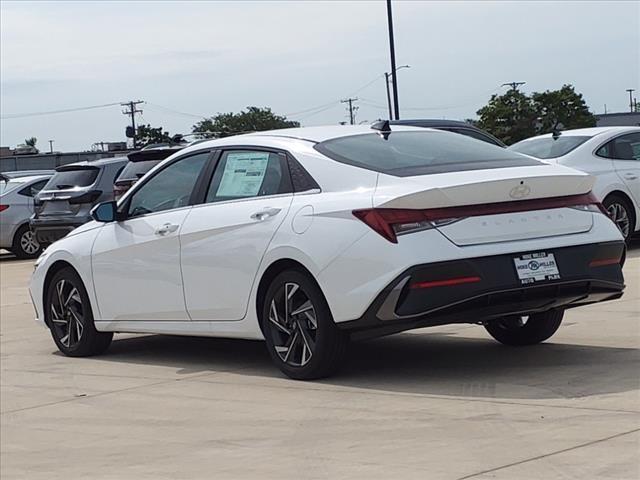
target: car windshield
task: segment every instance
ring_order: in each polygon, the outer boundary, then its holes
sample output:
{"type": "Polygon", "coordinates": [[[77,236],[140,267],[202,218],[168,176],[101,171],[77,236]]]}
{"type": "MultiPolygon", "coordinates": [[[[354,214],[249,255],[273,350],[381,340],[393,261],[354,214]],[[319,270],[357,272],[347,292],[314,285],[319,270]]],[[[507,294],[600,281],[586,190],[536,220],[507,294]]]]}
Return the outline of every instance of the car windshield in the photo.
{"type": "Polygon", "coordinates": [[[118,175],[117,181],[132,180],[137,180],[145,174],[153,167],[158,164],[162,160],[149,160],[145,161],[132,161],[128,162],[119,176],[118,175]]]}
{"type": "Polygon", "coordinates": [[[565,155],[579,146],[590,138],[589,136],[560,136],[554,138],[552,136],[536,138],[519,142],[509,147],[510,150],[542,159],[548,159],[557,158],[565,155]]]}
{"type": "Polygon", "coordinates": [[[391,132],[386,139],[379,133],[364,134],[338,138],[322,142],[315,146],[316,150],[339,162],[397,176],[409,176],[472,170],[540,165],[541,163],[505,149],[458,134],[433,130],[431,131],[391,132]]]}
{"type": "Polygon", "coordinates": [[[99,170],[98,168],[67,169],[56,172],[46,185],[43,190],[67,189],[92,185],[96,180],[99,170]]]}

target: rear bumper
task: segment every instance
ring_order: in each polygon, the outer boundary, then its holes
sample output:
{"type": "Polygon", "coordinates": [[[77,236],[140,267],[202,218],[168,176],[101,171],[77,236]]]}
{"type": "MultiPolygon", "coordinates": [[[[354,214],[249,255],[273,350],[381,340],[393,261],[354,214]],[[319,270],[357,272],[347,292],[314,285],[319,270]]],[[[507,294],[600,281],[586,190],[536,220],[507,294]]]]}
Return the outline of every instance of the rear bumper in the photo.
{"type": "Polygon", "coordinates": [[[624,279],[622,273],[625,251],[624,242],[608,242],[560,248],[544,249],[545,253],[554,255],[560,278],[524,284],[518,277],[513,258],[534,252],[524,252],[418,265],[407,269],[395,278],[376,298],[361,318],[352,321],[337,323],[340,328],[351,331],[353,337],[360,338],[380,336],[415,328],[455,323],[484,323],[496,318],[512,315],[525,315],[556,309],[566,309],[621,297],[624,289],[624,279]]]}
{"type": "Polygon", "coordinates": [[[68,216],[70,217],[42,218],[34,218],[30,219],[30,228],[34,231],[37,241],[42,244],[50,244],[66,236],[69,232],[91,220],[89,216],[68,216]]]}

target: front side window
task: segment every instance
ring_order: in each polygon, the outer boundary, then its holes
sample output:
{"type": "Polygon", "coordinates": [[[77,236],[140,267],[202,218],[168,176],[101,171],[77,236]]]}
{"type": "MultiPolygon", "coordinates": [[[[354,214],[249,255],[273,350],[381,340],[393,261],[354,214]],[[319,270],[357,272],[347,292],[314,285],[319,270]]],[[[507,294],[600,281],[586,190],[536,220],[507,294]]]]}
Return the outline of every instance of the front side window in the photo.
{"type": "Polygon", "coordinates": [[[510,150],[542,159],[549,159],[561,157],[567,154],[588,140],[593,137],[586,136],[570,135],[562,135],[555,137],[551,136],[535,138],[530,140],[525,140],[517,143],[509,147],[510,150]]]}
{"type": "Polygon", "coordinates": [[[286,156],[271,152],[242,150],[243,151],[228,151],[223,154],[213,175],[206,197],[207,203],[287,193],[291,193],[292,189],[290,176],[287,167],[286,156]]]}
{"type": "Polygon", "coordinates": [[[197,180],[209,157],[209,152],[204,152],[177,160],[160,171],[146,182],[133,194],[129,203],[128,216],[131,217],[183,207],[189,205],[190,198],[196,184],[197,180]]]}
{"type": "Polygon", "coordinates": [[[464,135],[455,134],[435,130],[431,131],[409,131],[392,132],[387,138],[377,133],[363,134],[337,138],[319,143],[314,148],[328,157],[339,162],[400,177],[471,170],[542,165],[540,162],[485,142],[479,142],[464,135]]]}

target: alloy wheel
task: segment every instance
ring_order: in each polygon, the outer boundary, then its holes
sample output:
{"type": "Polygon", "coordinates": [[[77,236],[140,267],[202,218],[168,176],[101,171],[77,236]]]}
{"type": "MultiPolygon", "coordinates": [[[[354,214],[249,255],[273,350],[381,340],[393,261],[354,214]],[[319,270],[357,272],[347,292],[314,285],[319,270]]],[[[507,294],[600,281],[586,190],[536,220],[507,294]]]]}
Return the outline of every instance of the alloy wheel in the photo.
{"type": "Polygon", "coordinates": [[[617,203],[612,203],[607,210],[611,218],[616,225],[619,229],[624,237],[627,238],[629,234],[630,224],[630,220],[629,215],[624,205],[617,203]]]}
{"type": "Polygon", "coordinates": [[[29,255],[33,255],[39,250],[40,246],[36,239],[34,233],[30,230],[26,230],[22,235],[20,239],[20,246],[24,253],[29,255]]]}
{"type": "Polygon", "coordinates": [[[315,351],[317,328],[317,320],[315,308],[309,297],[297,283],[287,282],[277,290],[270,303],[268,318],[268,325],[276,353],[283,362],[293,367],[301,367],[307,364],[313,356],[315,351]]]}
{"type": "Polygon", "coordinates": [[[84,329],[84,320],[82,299],[78,290],[69,280],[62,279],[55,284],[53,293],[50,303],[52,327],[57,338],[64,347],[71,349],[75,347],[81,340],[84,329]]]}

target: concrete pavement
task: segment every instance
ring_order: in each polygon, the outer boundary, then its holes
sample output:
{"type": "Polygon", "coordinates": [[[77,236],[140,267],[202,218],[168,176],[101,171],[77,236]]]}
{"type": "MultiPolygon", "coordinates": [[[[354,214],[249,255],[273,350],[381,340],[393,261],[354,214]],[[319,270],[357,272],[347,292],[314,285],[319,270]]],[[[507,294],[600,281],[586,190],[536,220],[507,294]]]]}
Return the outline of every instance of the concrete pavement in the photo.
{"type": "Polygon", "coordinates": [[[568,311],[560,331],[548,343],[528,348],[507,348],[493,341],[480,326],[449,326],[415,331],[354,345],[348,367],[336,377],[319,382],[295,382],[282,377],[271,364],[262,342],[162,336],[118,335],[107,355],[90,358],[66,358],[58,353],[47,331],[35,325],[26,287],[33,263],[0,256],[1,479],[252,479],[380,478],[463,479],[640,479],[640,244],[630,251],[625,271],[628,287],[622,300],[568,311]]]}

